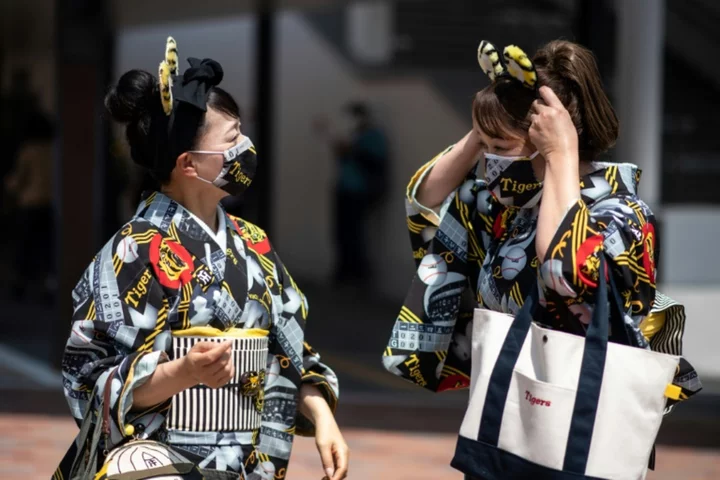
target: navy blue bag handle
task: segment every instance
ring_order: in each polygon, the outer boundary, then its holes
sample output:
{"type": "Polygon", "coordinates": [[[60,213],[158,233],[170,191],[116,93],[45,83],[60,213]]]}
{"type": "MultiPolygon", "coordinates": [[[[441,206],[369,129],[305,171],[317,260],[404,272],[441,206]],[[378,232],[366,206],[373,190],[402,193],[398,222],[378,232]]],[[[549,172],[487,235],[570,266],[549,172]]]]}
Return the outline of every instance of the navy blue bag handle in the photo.
{"type": "MultiPolygon", "coordinates": [[[[597,289],[593,314],[585,339],[585,345],[575,403],[568,440],[563,470],[569,472],[584,474],[587,463],[602,382],[609,334],[609,324],[613,322],[613,331],[622,336],[627,336],[628,332],[623,320],[622,307],[612,274],[608,271],[613,292],[613,299],[619,315],[610,315],[606,274],[606,261],[603,254],[601,254],[597,289]]],[[[513,321],[491,374],[477,440],[492,446],[498,445],[502,419],[514,368],[526,337],[532,323],[533,314],[537,308],[539,287],[534,287],[513,321]]]]}
{"type": "Polygon", "coordinates": [[[592,319],[586,334],[583,356],[570,428],[566,448],[563,471],[580,474],[584,474],[587,464],[604,372],[609,332],[609,324],[613,317],[608,310],[608,304],[607,283],[605,279],[605,256],[601,254],[596,299],[592,319]]]}

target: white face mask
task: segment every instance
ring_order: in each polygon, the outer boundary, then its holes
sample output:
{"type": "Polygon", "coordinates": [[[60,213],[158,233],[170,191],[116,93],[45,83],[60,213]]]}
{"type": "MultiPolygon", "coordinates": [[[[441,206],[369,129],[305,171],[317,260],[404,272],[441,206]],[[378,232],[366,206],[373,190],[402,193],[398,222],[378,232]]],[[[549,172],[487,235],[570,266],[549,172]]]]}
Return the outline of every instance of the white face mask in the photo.
{"type": "Polygon", "coordinates": [[[240,143],[224,151],[204,151],[200,150],[187,152],[196,154],[217,155],[222,154],[224,158],[223,166],[217,177],[212,181],[203,178],[198,175],[197,178],[202,181],[213,185],[223,190],[231,195],[238,195],[244,192],[251,184],[257,168],[257,158],[256,151],[252,142],[247,136],[240,143]]]}
{"type": "Polygon", "coordinates": [[[528,157],[522,156],[503,156],[488,153],[484,154],[485,162],[485,177],[488,188],[497,201],[504,205],[522,208],[531,208],[539,202],[542,194],[542,184],[535,175],[531,161],[540,153],[537,151],[528,157]]]}

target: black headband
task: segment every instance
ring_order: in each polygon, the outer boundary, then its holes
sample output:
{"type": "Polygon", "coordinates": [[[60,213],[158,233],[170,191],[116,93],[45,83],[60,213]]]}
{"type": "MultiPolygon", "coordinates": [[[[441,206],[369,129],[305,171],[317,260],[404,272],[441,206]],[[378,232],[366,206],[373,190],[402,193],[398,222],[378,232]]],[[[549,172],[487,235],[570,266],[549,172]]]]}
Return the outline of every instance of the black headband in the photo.
{"type": "Polygon", "coordinates": [[[203,59],[202,61],[196,58],[187,58],[191,68],[186,70],[182,76],[174,75],[172,89],[175,102],[184,102],[190,104],[203,111],[206,111],[207,97],[209,90],[213,87],[219,85],[223,78],[224,74],[222,67],[217,61],[210,59],[203,59]]]}
{"type": "Polygon", "coordinates": [[[189,58],[190,68],[181,75],[174,75],[172,85],[173,106],[168,123],[168,149],[169,157],[174,167],[174,160],[181,154],[191,149],[204,115],[207,110],[207,102],[209,93],[212,87],[217,86],[223,78],[223,69],[219,63],[210,59],[189,58]]]}
{"type": "Polygon", "coordinates": [[[153,171],[159,178],[166,178],[174,167],[177,157],[192,148],[207,108],[208,96],[212,88],[220,84],[224,75],[221,64],[211,59],[188,58],[190,67],[180,76],[178,66],[177,43],[170,36],[167,41],[165,60],[159,64],[159,86],[164,115],[153,123],[159,126],[157,130],[159,142],[153,171]]]}

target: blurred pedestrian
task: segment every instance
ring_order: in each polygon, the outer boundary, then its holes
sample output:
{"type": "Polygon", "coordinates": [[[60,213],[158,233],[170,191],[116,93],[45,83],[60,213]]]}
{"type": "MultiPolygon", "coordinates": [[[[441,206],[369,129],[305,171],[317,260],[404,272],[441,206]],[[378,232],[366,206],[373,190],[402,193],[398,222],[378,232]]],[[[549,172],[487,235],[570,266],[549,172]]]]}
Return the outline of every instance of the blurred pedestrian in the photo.
{"type": "Polygon", "coordinates": [[[54,271],[54,224],[52,200],[53,196],[52,174],[53,168],[53,141],[55,133],[54,126],[48,115],[38,109],[28,116],[27,127],[23,135],[23,141],[18,148],[17,161],[5,180],[5,186],[15,206],[13,235],[15,248],[11,289],[15,298],[20,299],[31,289],[35,298],[53,294],[55,288],[54,271]]]}
{"type": "Polygon", "coordinates": [[[337,162],[338,171],[334,189],[334,238],[336,249],[336,262],[334,276],[334,281],[339,284],[364,284],[369,280],[371,272],[367,244],[368,218],[373,209],[381,204],[387,191],[389,162],[388,142],[384,131],[376,122],[368,105],[363,102],[356,101],[346,105],[343,112],[350,125],[349,132],[343,135],[330,132],[328,122],[322,119],[316,120],[316,130],[330,143],[337,162]]]}

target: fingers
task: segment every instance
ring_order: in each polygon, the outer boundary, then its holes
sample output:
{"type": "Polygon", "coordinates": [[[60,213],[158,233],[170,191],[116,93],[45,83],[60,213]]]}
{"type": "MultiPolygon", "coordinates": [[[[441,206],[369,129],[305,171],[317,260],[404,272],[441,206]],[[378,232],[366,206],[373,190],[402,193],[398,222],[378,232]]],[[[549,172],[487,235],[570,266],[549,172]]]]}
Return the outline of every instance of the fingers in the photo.
{"type": "Polygon", "coordinates": [[[335,474],[331,478],[331,480],[342,480],[347,477],[349,460],[349,450],[347,446],[342,444],[336,448],[333,454],[334,458],[335,470],[335,474]]]}
{"type": "Polygon", "coordinates": [[[235,367],[232,359],[231,342],[216,343],[212,342],[199,342],[192,348],[196,350],[195,371],[194,376],[200,383],[212,388],[217,388],[226,384],[234,377],[235,367]]]}
{"type": "Polygon", "coordinates": [[[554,108],[545,104],[542,99],[536,99],[531,105],[530,111],[534,114],[540,114],[553,112],[554,108]]]}
{"type": "Polygon", "coordinates": [[[231,357],[229,352],[227,354],[217,360],[217,361],[203,367],[213,377],[219,374],[225,369],[233,365],[233,362],[229,361],[231,357]]]}
{"type": "Polygon", "coordinates": [[[208,365],[213,363],[219,360],[224,356],[228,354],[232,345],[232,343],[228,341],[219,344],[214,348],[205,352],[202,359],[201,364],[208,365]]]}
{"type": "Polygon", "coordinates": [[[225,385],[232,380],[235,374],[235,367],[233,363],[229,363],[224,365],[217,371],[209,377],[211,379],[205,384],[212,388],[219,388],[225,385]]]}
{"type": "Polygon", "coordinates": [[[539,90],[540,96],[547,106],[554,108],[561,109],[565,108],[560,100],[551,88],[546,86],[542,86],[539,90]]]}
{"type": "Polygon", "coordinates": [[[204,341],[200,341],[195,344],[191,349],[193,351],[199,353],[203,353],[211,350],[217,346],[218,344],[214,342],[204,341]]]}
{"type": "Polygon", "coordinates": [[[335,469],[333,456],[332,452],[331,445],[327,444],[318,444],[318,449],[321,459],[323,470],[325,474],[328,479],[334,479],[335,469]]]}

